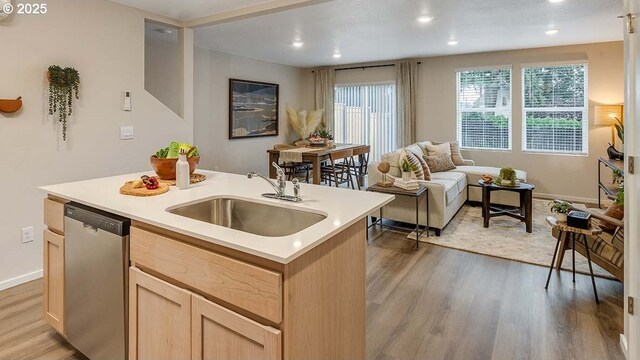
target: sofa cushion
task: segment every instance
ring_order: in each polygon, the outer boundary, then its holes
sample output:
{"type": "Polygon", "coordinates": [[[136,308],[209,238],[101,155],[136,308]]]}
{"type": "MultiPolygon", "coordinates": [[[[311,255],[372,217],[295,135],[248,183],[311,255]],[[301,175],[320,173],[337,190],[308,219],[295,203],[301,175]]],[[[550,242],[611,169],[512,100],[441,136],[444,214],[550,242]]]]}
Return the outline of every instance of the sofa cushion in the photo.
{"type": "Polygon", "coordinates": [[[451,148],[449,142],[444,142],[446,143],[427,145],[426,148],[428,152],[427,156],[432,156],[444,154],[451,156],[451,148]]]}
{"type": "Polygon", "coordinates": [[[450,144],[451,156],[453,163],[457,166],[465,165],[465,160],[462,156],[460,149],[460,145],[459,145],[458,141],[451,141],[450,144]]]}
{"type": "Polygon", "coordinates": [[[440,154],[433,156],[426,156],[424,157],[429,168],[432,173],[442,172],[452,170],[456,168],[451,159],[450,155],[444,154],[440,154]]]}
{"type": "Polygon", "coordinates": [[[431,173],[429,168],[426,162],[423,158],[424,154],[422,150],[417,144],[413,144],[413,145],[408,146],[404,149],[415,155],[421,166],[424,174],[424,179],[426,180],[430,180],[431,178],[431,173]]]}
{"type": "Polygon", "coordinates": [[[423,168],[417,156],[410,151],[405,149],[401,155],[399,161],[399,165],[402,170],[402,165],[406,160],[414,169],[412,172],[412,178],[419,180],[425,180],[423,168]]]}
{"type": "Polygon", "coordinates": [[[403,153],[404,150],[401,148],[396,150],[382,155],[382,161],[387,161],[390,165],[390,169],[389,174],[395,177],[401,177],[401,170],[399,166],[400,157],[403,153]]]}
{"type": "Polygon", "coordinates": [[[441,184],[444,188],[445,196],[445,200],[447,204],[451,203],[461,192],[466,190],[467,183],[467,179],[465,174],[452,171],[448,172],[443,172],[433,173],[432,176],[431,182],[441,184]]]}
{"type": "Polygon", "coordinates": [[[423,141],[421,142],[417,142],[416,145],[418,145],[422,150],[424,155],[428,155],[427,145],[428,146],[434,144],[430,141],[423,141]]]}

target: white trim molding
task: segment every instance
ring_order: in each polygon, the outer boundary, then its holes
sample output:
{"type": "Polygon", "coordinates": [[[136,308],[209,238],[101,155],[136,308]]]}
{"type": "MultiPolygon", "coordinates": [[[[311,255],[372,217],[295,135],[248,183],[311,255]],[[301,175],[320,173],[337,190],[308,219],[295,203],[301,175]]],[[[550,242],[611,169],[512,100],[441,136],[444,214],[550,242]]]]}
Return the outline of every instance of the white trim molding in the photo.
{"type": "Polygon", "coordinates": [[[624,355],[627,360],[628,358],[628,346],[626,338],[624,334],[620,334],[620,344],[623,354],[624,355]]]}
{"type": "Polygon", "coordinates": [[[43,270],[38,270],[33,272],[22,275],[2,281],[0,281],[0,291],[7,289],[29,282],[43,277],[43,270]]]}
{"type": "Polygon", "coordinates": [[[592,198],[578,197],[553,194],[542,193],[534,192],[534,197],[541,199],[547,199],[551,200],[558,199],[564,200],[577,203],[592,204],[597,204],[597,198],[592,198]]]}

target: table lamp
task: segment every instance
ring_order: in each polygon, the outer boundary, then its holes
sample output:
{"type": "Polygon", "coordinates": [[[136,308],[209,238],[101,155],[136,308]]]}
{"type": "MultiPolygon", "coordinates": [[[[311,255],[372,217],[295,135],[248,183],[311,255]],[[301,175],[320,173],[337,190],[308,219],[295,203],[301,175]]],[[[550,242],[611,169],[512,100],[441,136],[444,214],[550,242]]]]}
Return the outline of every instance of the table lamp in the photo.
{"type": "Polygon", "coordinates": [[[595,106],[594,125],[599,126],[610,126],[611,130],[611,145],[615,146],[615,125],[619,119],[622,123],[622,105],[603,105],[599,106],[595,106]]]}

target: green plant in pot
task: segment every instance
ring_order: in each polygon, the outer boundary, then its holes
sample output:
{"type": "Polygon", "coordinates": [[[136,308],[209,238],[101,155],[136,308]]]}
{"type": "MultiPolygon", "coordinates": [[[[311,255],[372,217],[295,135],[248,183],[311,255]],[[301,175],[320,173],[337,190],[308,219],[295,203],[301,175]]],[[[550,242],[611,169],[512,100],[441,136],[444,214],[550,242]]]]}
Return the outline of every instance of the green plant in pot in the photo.
{"type": "Polygon", "coordinates": [[[492,183],[502,186],[516,186],[518,181],[516,171],[511,167],[505,167],[500,170],[500,174],[492,183]]]}
{"type": "Polygon", "coordinates": [[[316,135],[321,138],[325,140],[325,144],[330,145],[334,144],[333,143],[333,137],[330,131],[325,127],[320,127],[318,130],[316,135]]]}
{"type": "Polygon", "coordinates": [[[49,81],[49,115],[57,114],[58,120],[62,125],[63,140],[66,141],[67,135],[67,118],[72,115],[73,105],[73,98],[79,99],[79,90],[80,78],[77,70],[69,67],[65,68],[56,65],[52,65],[48,69],[47,77],[49,81]]]}
{"type": "Polygon", "coordinates": [[[402,162],[401,164],[402,178],[404,181],[409,181],[411,178],[411,173],[416,170],[416,167],[405,158],[402,162]]]}
{"type": "Polygon", "coordinates": [[[572,205],[571,203],[566,201],[560,200],[555,200],[549,203],[551,207],[551,211],[556,214],[556,220],[562,222],[566,222],[567,220],[567,215],[571,209],[572,205]]]}

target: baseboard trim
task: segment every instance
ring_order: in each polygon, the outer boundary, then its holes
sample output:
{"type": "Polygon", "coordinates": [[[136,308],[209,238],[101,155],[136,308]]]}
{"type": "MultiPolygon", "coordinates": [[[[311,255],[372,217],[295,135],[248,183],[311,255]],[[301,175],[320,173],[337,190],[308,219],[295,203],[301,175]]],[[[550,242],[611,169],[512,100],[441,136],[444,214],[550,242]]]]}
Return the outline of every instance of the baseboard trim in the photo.
{"type": "Polygon", "coordinates": [[[620,345],[622,349],[624,355],[627,360],[628,358],[628,347],[626,338],[624,334],[620,334],[620,345]]]}
{"type": "Polygon", "coordinates": [[[0,282],[0,291],[14,287],[28,282],[43,277],[43,270],[38,270],[33,272],[22,275],[6,280],[0,282]]]}
{"type": "MultiPolygon", "coordinates": [[[[590,198],[578,197],[562,195],[555,194],[539,193],[534,191],[534,197],[537,198],[553,200],[554,199],[560,199],[578,203],[593,204],[597,204],[598,199],[594,198],[590,198]]],[[[608,199],[603,199],[606,200],[608,199]]]]}

